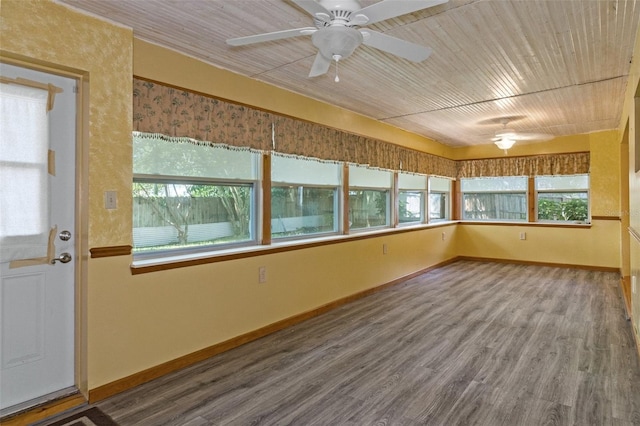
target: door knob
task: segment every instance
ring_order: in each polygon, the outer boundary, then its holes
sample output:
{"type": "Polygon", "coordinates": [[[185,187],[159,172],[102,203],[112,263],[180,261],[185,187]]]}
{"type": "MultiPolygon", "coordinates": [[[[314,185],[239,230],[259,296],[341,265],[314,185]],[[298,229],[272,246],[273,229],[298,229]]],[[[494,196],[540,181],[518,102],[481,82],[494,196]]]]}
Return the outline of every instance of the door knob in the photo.
{"type": "Polygon", "coordinates": [[[72,259],[71,253],[65,252],[58,255],[60,256],[51,260],[51,264],[55,264],[58,261],[62,263],[69,263],[72,259]]]}

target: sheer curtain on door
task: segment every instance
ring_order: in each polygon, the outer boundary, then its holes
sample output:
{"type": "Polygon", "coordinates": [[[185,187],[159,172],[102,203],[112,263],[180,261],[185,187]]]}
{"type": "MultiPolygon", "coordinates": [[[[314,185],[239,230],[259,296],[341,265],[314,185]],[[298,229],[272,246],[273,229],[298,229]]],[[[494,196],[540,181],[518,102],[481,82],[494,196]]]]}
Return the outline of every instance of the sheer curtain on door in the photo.
{"type": "Polygon", "coordinates": [[[48,92],[42,89],[10,84],[0,84],[0,263],[15,260],[41,258],[47,256],[49,229],[48,168],[49,160],[49,127],[47,111],[48,92]]]}

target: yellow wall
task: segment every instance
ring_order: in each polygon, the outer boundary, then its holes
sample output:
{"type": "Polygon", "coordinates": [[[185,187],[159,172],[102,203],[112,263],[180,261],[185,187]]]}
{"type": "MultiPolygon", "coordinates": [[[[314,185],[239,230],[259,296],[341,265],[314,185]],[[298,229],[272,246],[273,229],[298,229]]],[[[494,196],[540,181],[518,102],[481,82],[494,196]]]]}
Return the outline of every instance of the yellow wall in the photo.
{"type": "MultiPolygon", "coordinates": [[[[459,230],[459,255],[466,256],[567,264],[572,265],[595,266],[620,269],[621,265],[620,229],[620,220],[594,220],[590,229],[577,229],[551,228],[532,225],[512,226],[462,224],[459,230]],[[524,241],[519,240],[520,232],[526,232],[528,238],[524,241]]],[[[620,147],[617,130],[560,138],[568,144],[563,144],[562,153],[567,146],[575,146],[577,151],[591,151],[590,193],[591,211],[592,216],[604,216],[612,219],[620,217],[620,147]]],[[[482,153],[479,149],[474,151],[478,154],[482,153]]]]}
{"type": "MultiPolygon", "coordinates": [[[[401,277],[459,255],[503,258],[537,260],[558,263],[619,267],[614,243],[619,232],[614,221],[596,222],[591,229],[527,228],[528,241],[513,241],[512,228],[476,227],[471,225],[451,226],[394,234],[295,251],[132,276],[130,270],[131,256],[87,259],[82,291],[88,291],[86,309],[88,344],[86,381],[91,389],[349,295],[401,277]],[[257,284],[257,267],[266,266],[268,283],[257,284]],[[567,246],[569,240],[573,247],[602,246],[595,251],[559,249],[567,246]],[[517,252],[509,249],[515,243],[527,249],[517,252]],[[388,244],[388,255],[382,255],[382,244],[388,244]],[[556,257],[540,255],[550,249],[556,257]]],[[[90,88],[89,117],[88,199],[81,200],[89,221],[88,238],[90,248],[131,244],[131,139],[132,74],[294,116],[451,158],[455,156],[452,148],[353,113],[274,88],[132,38],[132,31],[76,13],[51,1],[3,0],[1,9],[2,55],[74,70],[87,76],[90,88]],[[103,193],[107,190],[119,191],[118,210],[103,209],[103,193]]],[[[600,135],[594,140],[581,137],[562,139],[563,152],[592,150],[594,191],[602,201],[594,201],[593,212],[606,212],[616,203],[614,193],[619,183],[601,177],[608,167],[618,167],[608,153],[610,138],[600,135]]]]}
{"type": "Polygon", "coordinates": [[[508,226],[477,224],[458,224],[458,255],[474,257],[517,260],[529,262],[554,263],[558,264],[588,266],[617,269],[620,267],[620,222],[611,220],[595,220],[589,229],[578,228],[570,229],[536,226],[508,226]],[[526,240],[519,240],[521,232],[526,233],[526,240]]]}
{"type": "Polygon", "coordinates": [[[621,177],[620,151],[621,147],[616,129],[611,131],[594,133],[587,135],[590,143],[591,159],[591,180],[590,184],[591,206],[591,214],[594,216],[621,216],[620,208],[621,196],[620,191],[621,185],[620,183],[621,177]]]}
{"type": "MultiPolygon", "coordinates": [[[[635,172],[635,164],[636,150],[638,145],[637,141],[640,140],[640,129],[637,127],[640,122],[640,94],[636,91],[640,83],[640,63],[638,56],[634,54],[631,77],[628,86],[626,99],[630,101],[631,108],[629,110],[629,114],[622,119],[628,119],[629,125],[629,138],[628,142],[629,156],[628,170],[629,184],[629,228],[634,231],[629,239],[630,241],[630,271],[632,279],[635,278],[637,285],[637,292],[632,294],[632,309],[636,335],[640,342],[640,241],[637,236],[640,236],[640,172],[635,172]]],[[[637,37],[635,52],[640,52],[640,37],[637,37]]]]}
{"type": "MultiPolygon", "coordinates": [[[[635,277],[638,287],[636,293],[631,294],[632,310],[632,318],[637,339],[640,343],[640,241],[638,237],[640,233],[640,172],[635,172],[636,141],[640,139],[640,130],[637,126],[640,121],[640,108],[639,104],[640,94],[638,89],[640,85],[640,26],[637,32],[627,88],[625,93],[623,110],[618,128],[619,139],[622,149],[628,150],[628,155],[624,154],[620,157],[627,160],[627,164],[621,164],[623,177],[628,178],[628,192],[629,210],[622,206],[622,213],[626,220],[622,222],[634,231],[631,236],[626,228],[621,229],[621,233],[627,234],[621,239],[626,246],[622,250],[628,253],[629,265],[623,265],[623,271],[630,271],[630,277],[635,277]],[[625,131],[628,124],[628,133],[625,131]]],[[[621,198],[626,203],[626,196],[621,198]]]]}

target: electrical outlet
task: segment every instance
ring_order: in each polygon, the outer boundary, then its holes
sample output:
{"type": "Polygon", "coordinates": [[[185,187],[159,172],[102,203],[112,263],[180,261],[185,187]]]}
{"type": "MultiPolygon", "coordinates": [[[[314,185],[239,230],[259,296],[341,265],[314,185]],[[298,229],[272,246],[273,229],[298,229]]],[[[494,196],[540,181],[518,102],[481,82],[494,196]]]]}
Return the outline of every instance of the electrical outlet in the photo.
{"type": "Polygon", "coordinates": [[[117,207],[117,192],[115,191],[105,191],[104,194],[104,203],[105,209],[116,209],[117,207]]]}
{"type": "Polygon", "coordinates": [[[519,237],[520,240],[526,240],[526,232],[520,232],[519,237]]]}
{"type": "Polygon", "coordinates": [[[387,254],[388,252],[388,248],[386,243],[383,243],[382,250],[383,248],[383,254],[387,254]]]}
{"type": "Polygon", "coordinates": [[[266,283],[267,281],[267,273],[266,268],[265,266],[261,266],[260,268],[259,266],[258,281],[260,283],[266,283]]]}
{"type": "Polygon", "coordinates": [[[444,232],[442,232],[441,237],[442,241],[445,241],[446,237],[446,233],[444,232]]]}

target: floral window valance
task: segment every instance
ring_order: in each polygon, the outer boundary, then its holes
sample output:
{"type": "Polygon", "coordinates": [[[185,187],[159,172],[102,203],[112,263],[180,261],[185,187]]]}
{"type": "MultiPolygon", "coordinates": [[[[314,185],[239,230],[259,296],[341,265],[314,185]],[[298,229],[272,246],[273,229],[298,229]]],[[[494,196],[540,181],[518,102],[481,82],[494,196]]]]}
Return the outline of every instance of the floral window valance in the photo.
{"type": "Polygon", "coordinates": [[[562,154],[456,161],[403,147],[376,139],[360,136],[329,127],[268,112],[148,81],[134,78],[133,87],[133,122],[135,131],[165,135],[169,137],[183,137],[220,144],[328,160],[369,165],[373,167],[453,178],[462,177],[580,174],[589,172],[589,153],[562,154]]]}
{"type": "Polygon", "coordinates": [[[136,78],[133,85],[133,122],[135,131],[165,135],[171,137],[183,137],[235,146],[329,160],[369,165],[374,167],[455,178],[457,170],[455,161],[403,147],[390,143],[349,133],[325,126],[275,114],[232,103],[195,93],[136,78]]]}
{"type": "Polygon", "coordinates": [[[523,157],[514,157],[457,161],[458,169],[457,178],[479,177],[520,176],[555,175],[571,175],[589,173],[590,167],[590,154],[587,152],[575,153],[531,156],[523,157]]]}

